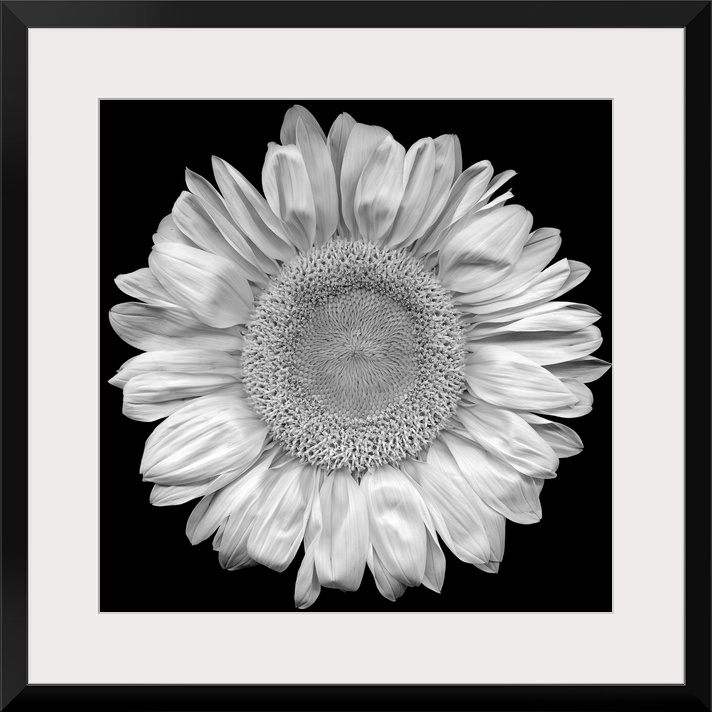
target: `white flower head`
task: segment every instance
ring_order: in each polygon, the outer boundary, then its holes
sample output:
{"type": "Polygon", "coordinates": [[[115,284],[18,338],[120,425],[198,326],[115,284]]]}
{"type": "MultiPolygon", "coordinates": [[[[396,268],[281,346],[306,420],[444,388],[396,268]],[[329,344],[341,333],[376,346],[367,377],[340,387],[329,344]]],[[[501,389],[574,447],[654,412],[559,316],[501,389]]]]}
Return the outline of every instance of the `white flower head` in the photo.
{"type": "Polygon", "coordinates": [[[423,138],[406,151],[385,129],[356,123],[347,113],[337,117],[327,137],[311,113],[297,105],[286,113],[278,143],[268,145],[262,176],[263,195],[227,162],[213,158],[216,187],[188,170],[187,187],[157,230],[147,267],[116,278],[119,288],[137,301],[116,305],[109,316],[118,335],[143,353],[127,361],[110,382],[124,389],[124,414],[139,421],[163,420],[148,438],[140,468],[145,481],[154,483],[151,502],[161,506],[201,499],[188,520],[187,535],[194,545],[211,537],[221,565],[231,571],[258,563],[283,572],[304,545],[294,598],[299,608],[311,606],[323,586],[349,591],[358,589],[367,566],[381,594],[394,601],[410,586],[442,587],[445,571],[444,543],[459,559],[496,573],[503,555],[506,520],[531,524],[542,517],[539,496],[544,480],[555,476],[560,458],[579,453],[583,445],[573,430],[554,419],[578,417],[591,411],[592,395],[586,384],[604,374],[610,365],[590,355],[601,345],[595,308],[558,299],[588,276],[587,266],[564,258],[549,265],[562,244],[558,229],[532,229],[533,217],[500,189],[515,173],[495,174],[486,160],[463,171],[458,137],[423,138]]]}

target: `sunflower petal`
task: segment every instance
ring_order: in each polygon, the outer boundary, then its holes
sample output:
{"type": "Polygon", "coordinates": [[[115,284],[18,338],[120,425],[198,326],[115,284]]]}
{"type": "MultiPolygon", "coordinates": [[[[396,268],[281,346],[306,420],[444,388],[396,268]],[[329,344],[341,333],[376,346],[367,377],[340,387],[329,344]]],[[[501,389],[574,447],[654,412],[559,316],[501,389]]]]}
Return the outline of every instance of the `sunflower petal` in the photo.
{"type": "Polygon", "coordinates": [[[195,244],[176,224],[172,214],[163,218],[159,224],[156,232],[153,237],[154,244],[169,243],[175,243],[184,244],[190,246],[195,246],[195,244]]]}
{"type": "Polygon", "coordinates": [[[236,378],[226,374],[162,372],[137,375],[131,379],[124,388],[124,414],[136,420],[150,421],[167,416],[192,399],[213,393],[238,383],[236,378]]]}
{"type": "Polygon", "coordinates": [[[506,321],[482,321],[477,323],[468,338],[482,338],[499,334],[512,334],[530,332],[564,331],[573,332],[583,329],[591,325],[601,317],[600,312],[590,306],[566,302],[550,302],[509,316],[506,321]]]}
{"type": "Polygon", "coordinates": [[[549,478],[555,476],[558,465],[558,458],[551,448],[524,419],[511,411],[494,407],[484,402],[473,406],[463,406],[458,411],[458,416],[471,439],[493,456],[502,458],[519,472],[528,476],[549,478]]]}
{"type": "Polygon", "coordinates": [[[430,192],[419,222],[404,245],[413,245],[414,254],[419,255],[427,253],[427,240],[422,238],[430,233],[432,225],[440,214],[447,200],[448,195],[453,182],[460,172],[461,164],[461,157],[458,138],[453,135],[442,135],[433,140],[435,152],[435,165],[433,179],[430,192]],[[460,168],[458,168],[458,155],[460,162],[460,168]]]}
{"type": "Polygon", "coordinates": [[[369,158],[378,145],[390,134],[383,128],[356,123],[353,127],[349,135],[342,161],[340,177],[341,211],[347,234],[354,235],[357,229],[354,207],[356,193],[359,180],[369,158]]]}
{"type": "Polygon", "coordinates": [[[596,380],[602,376],[611,368],[611,364],[603,360],[590,356],[562,363],[549,364],[545,367],[558,378],[563,379],[574,379],[584,383],[588,383],[596,380]]]}
{"type": "Polygon", "coordinates": [[[196,483],[213,477],[227,470],[244,471],[254,463],[261,453],[269,428],[258,419],[244,402],[234,395],[213,394],[195,400],[171,415],[156,428],[147,440],[140,469],[145,481],[161,484],[185,484],[196,483]]]}
{"type": "Polygon", "coordinates": [[[258,512],[247,545],[248,555],[257,562],[277,571],[284,571],[292,561],[302,540],[316,490],[317,479],[315,469],[311,466],[294,461],[280,469],[279,477],[275,478],[269,490],[263,493],[258,503],[258,512]]]}
{"type": "Polygon", "coordinates": [[[574,403],[566,406],[546,408],[537,408],[533,409],[538,413],[565,418],[571,418],[580,417],[589,413],[592,409],[593,395],[590,389],[582,383],[576,380],[563,378],[560,382],[568,389],[576,399],[574,403]]]}
{"type": "Polygon", "coordinates": [[[434,252],[440,248],[449,228],[456,224],[459,220],[465,216],[480,202],[493,174],[492,166],[489,161],[482,161],[470,167],[463,173],[459,175],[450,189],[446,202],[438,218],[431,227],[419,246],[420,251],[434,252]]]}
{"type": "Polygon", "coordinates": [[[566,280],[554,297],[555,299],[582,283],[590,273],[590,267],[583,263],[572,260],[567,260],[569,269],[569,273],[566,280]]]}
{"type": "MultiPolygon", "coordinates": [[[[497,313],[490,316],[482,316],[474,326],[473,331],[482,336],[488,335],[502,328],[503,331],[510,330],[514,331],[523,330],[516,327],[508,329],[502,327],[510,327],[519,321],[533,317],[541,317],[564,309],[565,314],[573,315],[576,320],[582,318],[584,313],[587,320],[595,321],[600,318],[600,312],[590,306],[573,302],[551,301],[530,307],[525,307],[516,311],[508,311],[504,313],[497,313]]],[[[531,326],[532,322],[526,322],[525,326],[531,326]]]]}
{"type": "Polygon", "coordinates": [[[493,405],[518,410],[538,410],[542,408],[554,408],[573,405],[577,400],[576,396],[554,376],[541,366],[510,349],[492,345],[476,345],[466,360],[465,375],[469,388],[476,397],[493,405]]]}
{"type": "Polygon", "coordinates": [[[541,507],[534,479],[521,474],[504,463],[491,456],[472,441],[451,433],[441,433],[440,437],[446,445],[475,493],[490,507],[512,521],[524,524],[534,523],[541,519],[541,507]]]}
{"type": "Polygon", "coordinates": [[[153,306],[136,302],[129,302],[115,305],[109,315],[111,325],[119,336],[129,344],[143,351],[189,349],[215,349],[230,353],[241,351],[244,341],[237,328],[219,329],[207,325],[197,319],[188,311],[178,306],[172,307],[153,306]]]}
{"type": "Polygon", "coordinates": [[[297,575],[295,587],[295,606],[300,609],[309,608],[320,595],[321,587],[315,564],[315,551],[323,526],[319,496],[314,496],[312,504],[312,508],[305,531],[304,540],[305,553],[297,575]]]}
{"type": "Polygon", "coordinates": [[[152,351],[135,356],[124,363],[116,374],[108,383],[123,388],[129,380],[141,374],[161,372],[198,373],[220,373],[239,378],[241,371],[239,363],[234,357],[221,351],[208,349],[187,349],[170,351],[152,351]]]}
{"type": "Polygon", "coordinates": [[[452,552],[460,559],[473,564],[486,562],[490,556],[490,545],[487,533],[478,515],[478,510],[474,502],[474,494],[449,454],[434,444],[429,451],[427,462],[407,459],[402,462],[403,470],[417,482],[430,512],[437,511],[444,523],[445,529],[438,528],[438,532],[452,552]]]}
{"type": "Polygon", "coordinates": [[[540,436],[547,441],[559,458],[571,457],[581,452],[583,448],[583,442],[576,432],[569,427],[560,423],[550,421],[542,417],[528,413],[523,413],[522,416],[526,421],[530,423],[540,436]]]}
{"type": "MultiPolygon", "coordinates": [[[[540,273],[515,294],[505,295],[489,302],[463,306],[463,311],[474,313],[481,319],[486,318],[491,318],[490,315],[505,316],[526,309],[531,308],[556,298],[562,288],[566,283],[570,274],[569,260],[561,259],[540,273]]],[[[472,295],[456,295],[456,301],[461,302],[465,299],[470,299],[472,295]]]]}
{"type": "Polygon", "coordinates": [[[246,323],[252,306],[253,296],[252,291],[244,275],[235,263],[223,257],[182,245],[166,244],[154,246],[148,262],[151,270],[175,301],[186,308],[198,319],[209,326],[224,328],[246,323]]]}
{"type": "Polygon", "coordinates": [[[183,191],[175,203],[173,209],[174,220],[186,234],[190,236],[193,243],[198,247],[213,255],[219,255],[231,261],[237,261],[239,257],[234,247],[228,242],[215,223],[210,214],[209,210],[215,210],[202,202],[201,198],[187,191],[183,191]]]}
{"type": "Polygon", "coordinates": [[[408,245],[413,231],[418,224],[423,214],[430,194],[435,173],[435,164],[436,158],[434,141],[430,138],[424,138],[414,144],[406,153],[404,163],[405,190],[391,230],[384,242],[384,246],[393,248],[408,245]]]}
{"type": "Polygon", "coordinates": [[[175,304],[175,301],[158,281],[149,268],[145,267],[128,274],[123,274],[119,275],[115,278],[115,282],[119,289],[126,294],[147,304],[158,306],[170,306],[175,304]]]}
{"type": "Polygon", "coordinates": [[[295,105],[286,112],[280,132],[280,142],[284,145],[297,143],[297,126],[300,120],[325,143],[326,137],[317,120],[306,108],[300,105],[295,105]]]}
{"type": "MultiPolygon", "coordinates": [[[[481,497],[474,491],[445,443],[440,439],[436,439],[430,447],[426,461],[441,472],[441,478],[446,477],[451,478],[461,493],[468,507],[474,514],[475,520],[484,531],[489,548],[483,546],[482,551],[487,554],[484,559],[500,561],[503,557],[505,538],[505,517],[487,505],[481,497]]],[[[481,562],[471,561],[475,566],[479,566],[481,562]]]]}
{"type": "Polygon", "coordinates": [[[316,237],[315,241],[317,245],[323,244],[334,235],[338,226],[339,214],[338,193],[333,164],[322,133],[317,132],[310,124],[306,123],[300,118],[297,123],[296,132],[296,143],[302,155],[311,186],[316,216],[316,237]]]}
{"type": "Polygon", "coordinates": [[[216,477],[196,484],[180,485],[166,485],[154,484],[149,501],[155,506],[172,506],[182,504],[200,497],[206,498],[221,489],[227,486],[243,474],[235,471],[227,471],[216,477]]]}
{"type": "Polygon", "coordinates": [[[403,583],[389,573],[372,545],[369,550],[367,562],[375,581],[379,593],[387,599],[393,602],[402,596],[408,586],[403,583]]]}
{"type": "Polygon", "coordinates": [[[444,582],[446,563],[445,556],[435,536],[434,537],[429,530],[427,536],[427,543],[426,562],[423,580],[423,585],[440,594],[444,582]]]}
{"type": "Polygon", "coordinates": [[[403,167],[405,156],[405,148],[388,135],[373,151],[365,165],[357,185],[354,200],[354,212],[359,234],[367,240],[378,244],[391,228],[402,199],[404,190],[403,177],[403,167]]]}
{"type": "MultiPolygon", "coordinates": [[[[474,349],[479,346],[490,345],[504,347],[521,355],[535,363],[542,365],[560,363],[585,357],[600,347],[602,340],[600,329],[592,325],[576,331],[526,331],[510,333],[499,333],[474,341],[468,341],[468,348],[474,349]]],[[[584,315],[583,320],[589,319],[590,315],[584,315]]]]}
{"type": "Polygon", "coordinates": [[[462,300],[472,304],[487,303],[507,295],[515,294],[523,288],[545,268],[559,250],[561,243],[560,231],[552,228],[539,228],[531,233],[512,271],[502,280],[485,289],[475,288],[470,294],[461,296],[462,300]]]}
{"type": "Polygon", "coordinates": [[[307,251],[314,243],[316,232],[316,214],[314,200],[305,162],[299,149],[293,145],[281,146],[270,142],[263,167],[262,176],[263,189],[268,203],[276,215],[280,217],[289,230],[294,244],[302,251],[307,251]]]}
{"type": "Polygon", "coordinates": [[[354,591],[358,589],[363,576],[369,544],[368,525],[368,510],[364,494],[348,470],[340,469],[327,477],[319,493],[323,522],[322,534],[315,551],[315,562],[319,580],[321,585],[346,591],[354,591]]]}
{"type": "Polygon", "coordinates": [[[259,461],[246,471],[242,477],[236,479],[215,492],[205,496],[193,510],[186,525],[186,535],[191,543],[195,545],[209,538],[238,506],[246,506],[255,502],[274,473],[270,468],[273,458],[273,450],[260,457],[259,461]]]}
{"type": "Polygon", "coordinates": [[[256,246],[259,250],[272,259],[284,262],[288,261],[295,255],[295,248],[287,229],[278,216],[273,213],[267,202],[257,190],[236,169],[217,157],[213,157],[212,163],[215,177],[230,215],[237,226],[256,246]]]}
{"type": "Polygon", "coordinates": [[[334,169],[334,173],[338,196],[339,233],[343,235],[347,234],[342,215],[341,176],[343,160],[346,148],[351,132],[356,124],[356,122],[348,113],[341,113],[334,122],[329,132],[327,140],[327,148],[330,154],[334,169]]]}
{"type": "Polygon", "coordinates": [[[199,196],[183,193],[174,206],[174,210],[185,226],[193,232],[200,231],[201,236],[195,241],[206,251],[221,255],[235,262],[242,270],[246,278],[259,285],[264,286],[268,280],[264,273],[273,274],[278,271],[276,264],[262,253],[256,247],[236,225],[230,216],[219,194],[203,179],[192,173],[192,179],[187,178],[188,185],[201,192],[199,196]],[[203,199],[202,195],[208,195],[208,187],[215,194],[212,200],[203,199]],[[199,186],[207,186],[202,190],[199,186]]]}
{"type": "Polygon", "coordinates": [[[448,289],[459,292],[469,292],[476,287],[483,288],[503,279],[512,269],[520,255],[530,230],[532,219],[531,214],[520,206],[504,206],[468,217],[456,225],[440,250],[439,263],[441,282],[448,289]]]}
{"type": "Polygon", "coordinates": [[[416,489],[404,473],[388,465],[371,469],[361,480],[368,507],[370,538],[375,551],[386,570],[401,583],[411,586],[421,585],[425,569],[427,541],[423,515],[424,504],[416,489]]]}

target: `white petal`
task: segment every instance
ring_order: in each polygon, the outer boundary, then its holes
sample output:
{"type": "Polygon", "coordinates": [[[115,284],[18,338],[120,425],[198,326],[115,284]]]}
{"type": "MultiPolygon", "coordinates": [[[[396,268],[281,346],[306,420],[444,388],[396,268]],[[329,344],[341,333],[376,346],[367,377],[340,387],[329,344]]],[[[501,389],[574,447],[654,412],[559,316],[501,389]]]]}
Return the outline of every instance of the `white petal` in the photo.
{"type": "Polygon", "coordinates": [[[306,251],[313,245],[316,232],[316,211],[307,169],[299,149],[295,145],[280,146],[270,142],[263,167],[262,176],[263,187],[267,201],[276,215],[280,217],[289,230],[294,244],[302,251],[306,251]]]}
{"type": "Polygon", "coordinates": [[[437,540],[429,531],[427,537],[427,544],[426,563],[423,580],[423,585],[432,590],[439,593],[442,589],[445,574],[446,562],[444,554],[437,540]]]}
{"type": "Polygon", "coordinates": [[[394,601],[403,595],[407,586],[390,574],[383,564],[372,545],[369,549],[369,553],[367,562],[375,581],[379,593],[390,601],[394,601]]]}
{"type": "Polygon", "coordinates": [[[424,212],[434,179],[436,158],[434,141],[430,138],[424,138],[412,145],[406,154],[404,164],[405,191],[391,231],[383,245],[393,248],[410,244],[410,238],[415,228],[418,224],[424,212]]]}
{"type": "Polygon", "coordinates": [[[370,242],[379,243],[390,229],[401,202],[404,190],[403,177],[403,167],[405,156],[405,149],[388,135],[374,150],[366,163],[358,183],[354,198],[354,212],[359,234],[370,242]]]}
{"type": "Polygon", "coordinates": [[[523,475],[490,455],[471,441],[451,433],[441,433],[439,436],[449,449],[463,474],[476,494],[491,508],[513,521],[524,524],[536,522],[541,519],[541,508],[534,479],[523,475]]]}
{"type": "Polygon", "coordinates": [[[519,472],[532,477],[542,477],[549,478],[555,476],[558,465],[558,458],[546,441],[542,439],[532,427],[516,413],[495,407],[485,403],[463,407],[458,410],[458,416],[471,439],[491,454],[504,460],[519,472]]]}
{"type": "Polygon", "coordinates": [[[508,295],[515,294],[522,289],[543,270],[559,250],[561,243],[560,231],[552,228],[540,228],[530,234],[520,256],[510,274],[499,282],[484,289],[477,289],[467,296],[463,296],[462,300],[472,304],[486,303],[508,295]]]}
{"type": "Polygon", "coordinates": [[[435,157],[435,169],[431,189],[420,220],[405,244],[414,244],[414,254],[421,254],[425,251],[421,249],[421,238],[429,233],[433,224],[443,209],[453,182],[460,172],[457,164],[459,152],[459,141],[455,135],[443,135],[434,139],[435,157]]]}
{"type": "Polygon", "coordinates": [[[516,321],[530,317],[543,315],[563,309],[580,310],[600,319],[600,313],[596,310],[589,306],[572,302],[556,301],[552,301],[532,306],[528,306],[515,310],[508,310],[490,315],[480,315],[472,330],[480,335],[487,335],[502,326],[511,324],[516,321]]]}
{"type": "Polygon", "coordinates": [[[447,200],[438,218],[430,228],[419,244],[419,253],[432,252],[440,248],[448,229],[469,213],[480,201],[489,183],[493,173],[492,166],[489,161],[482,161],[470,167],[456,179],[449,192],[447,200]]]}
{"type": "Polygon", "coordinates": [[[509,349],[490,345],[481,346],[477,344],[466,360],[465,375],[469,388],[476,397],[499,407],[523,410],[538,410],[543,408],[567,406],[576,402],[576,397],[554,376],[545,369],[527,358],[509,349]]]}
{"type": "Polygon", "coordinates": [[[284,145],[297,143],[297,125],[300,120],[304,123],[325,143],[326,137],[317,120],[306,108],[300,105],[295,105],[286,112],[280,132],[280,142],[284,145]]]}
{"type": "Polygon", "coordinates": [[[562,363],[558,363],[547,365],[546,368],[557,377],[563,379],[574,379],[584,383],[588,383],[596,380],[605,374],[610,369],[611,364],[603,360],[590,356],[562,363]]]}
{"type": "Polygon", "coordinates": [[[492,164],[488,161],[482,161],[470,167],[458,177],[452,187],[444,213],[446,216],[452,209],[452,214],[447,217],[452,225],[469,212],[482,198],[491,180],[493,173],[492,164]]]}
{"type": "Polygon", "coordinates": [[[222,567],[232,571],[256,565],[256,561],[248,554],[247,545],[259,510],[257,503],[262,494],[270,488],[278,472],[272,469],[254,475],[252,471],[236,482],[244,484],[244,488],[239,499],[234,499],[234,504],[227,517],[219,526],[217,533],[213,541],[213,548],[219,552],[218,560],[222,567]]]}
{"type": "Polygon", "coordinates": [[[243,273],[235,263],[226,258],[183,245],[173,244],[155,245],[148,260],[151,270],[175,301],[186,308],[203,323],[219,328],[225,328],[245,323],[250,313],[253,299],[252,291],[243,273]]]}
{"type": "Polygon", "coordinates": [[[205,178],[186,168],[185,175],[186,185],[191,193],[200,199],[203,204],[220,213],[226,219],[231,220],[230,216],[224,201],[218,192],[205,178]]]}
{"type": "Polygon", "coordinates": [[[364,494],[348,470],[341,468],[326,478],[319,493],[323,522],[323,529],[315,553],[316,568],[321,585],[346,591],[356,591],[359,587],[363,576],[369,544],[368,525],[368,511],[364,494]]]}
{"type": "Polygon", "coordinates": [[[135,347],[145,351],[187,349],[215,349],[227,352],[240,352],[244,341],[237,327],[226,329],[218,329],[207,325],[197,319],[188,311],[179,307],[167,307],[153,306],[135,302],[130,302],[115,305],[109,315],[112,327],[123,340],[135,347]]]}
{"type": "Polygon", "coordinates": [[[156,428],[147,440],[140,470],[146,481],[162,484],[183,484],[194,483],[214,477],[228,470],[244,471],[254,463],[261,453],[268,430],[244,402],[234,395],[230,396],[215,394],[195,400],[171,415],[156,428]]]}
{"type": "Polygon", "coordinates": [[[386,570],[405,585],[416,586],[422,582],[426,560],[426,531],[424,523],[424,503],[414,486],[405,474],[393,467],[387,465],[370,470],[361,481],[368,506],[370,538],[375,551],[386,570]]]}
{"type": "Polygon", "coordinates": [[[339,211],[337,185],[332,161],[323,136],[323,132],[319,133],[310,124],[306,123],[300,118],[297,123],[296,132],[296,143],[302,155],[311,187],[316,215],[316,244],[322,244],[332,237],[338,227],[339,211]]]}
{"type": "Polygon", "coordinates": [[[575,331],[551,331],[508,333],[497,334],[474,341],[468,342],[468,347],[473,349],[483,345],[490,345],[504,347],[516,352],[537,364],[544,365],[559,363],[577,359],[588,355],[600,347],[602,340],[600,329],[594,325],[575,331]]]}
{"type": "Polygon", "coordinates": [[[340,235],[348,234],[342,219],[341,174],[344,155],[350,134],[356,123],[354,119],[347,113],[343,113],[339,115],[330,129],[327,141],[327,147],[329,151],[334,168],[334,172],[338,195],[339,205],[339,215],[340,235]]]}
{"type": "Polygon", "coordinates": [[[204,496],[209,486],[209,482],[192,485],[188,485],[166,486],[157,484],[153,486],[150,497],[150,503],[154,506],[175,506],[183,504],[196,498],[204,496]]]}
{"type": "Polygon", "coordinates": [[[186,528],[186,535],[192,544],[196,544],[208,539],[238,506],[246,507],[254,503],[261,493],[266,485],[275,474],[270,468],[273,458],[272,452],[268,452],[254,465],[240,477],[213,493],[206,496],[193,510],[188,520],[186,528]]]}
{"type": "Polygon", "coordinates": [[[364,168],[370,156],[379,144],[390,134],[383,128],[356,123],[350,133],[343,157],[340,179],[341,207],[344,224],[347,231],[351,235],[355,234],[357,227],[354,212],[354,202],[358,183],[364,168]]]}
{"type": "Polygon", "coordinates": [[[511,170],[507,170],[493,177],[484,193],[481,197],[480,203],[487,202],[494,193],[512,178],[517,175],[516,171],[511,170]]]}
{"type": "Polygon", "coordinates": [[[207,498],[214,493],[227,486],[243,474],[235,471],[227,471],[217,477],[194,484],[180,485],[165,485],[155,484],[151,490],[150,502],[155,506],[172,506],[182,504],[199,497],[207,498]]]}
{"type": "Polygon", "coordinates": [[[221,232],[211,216],[209,210],[216,211],[202,201],[199,197],[184,190],[175,203],[173,209],[173,216],[175,221],[185,233],[189,235],[196,246],[209,253],[221,256],[236,263],[240,256],[221,232]]]}
{"type": "Polygon", "coordinates": [[[557,298],[572,289],[579,284],[584,281],[590,272],[590,268],[583,263],[572,260],[567,260],[569,268],[569,274],[565,282],[553,298],[557,298]]]}
{"type": "Polygon", "coordinates": [[[439,261],[441,283],[448,289],[460,292],[470,292],[475,288],[483,288],[503,279],[512,269],[519,257],[530,230],[532,219],[531,214],[519,206],[504,206],[469,217],[457,224],[440,250],[439,261]]]}
{"type": "Polygon", "coordinates": [[[165,306],[173,305],[175,302],[158,281],[149,268],[145,267],[131,273],[118,275],[114,280],[119,289],[126,294],[150,305],[165,306]]]}
{"type": "Polygon", "coordinates": [[[589,388],[579,381],[571,379],[562,379],[561,382],[572,393],[576,400],[573,404],[556,408],[535,408],[536,412],[557,417],[569,418],[580,417],[589,413],[592,409],[593,395],[589,388]]]}
{"type": "Polygon", "coordinates": [[[512,334],[528,332],[565,331],[572,332],[577,331],[591,325],[601,317],[600,312],[593,308],[586,305],[564,302],[550,302],[509,316],[506,321],[485,321],[478,322],[468,335],[468,338],[478,339],[500,334],[512,334]]]}
{"type": "Polygon", "coordinates": [[[195,244],[176,224],[172,214],[162,219],[153,238],[154,244],[159,244],[168,242],[173,243],[185,244],[189,246],[195,246],[195,244]]]}
{"type": "Polygon", "coordinates": [[[559,458],[575,456],[583,450],[583,442],[576,432],[569,427],[560,423],[550,421],[544,418],[528,413],[523,413],[522,417],[529,422],[539,435],[547,441],[559,458]]]}
{"type": "Polygon", "coordinates": [[[487,533],[478,514],[479,508],[475,500],[475,495],[457,467],[449,452],[435,445],[429,450],[427,462],[405,459],[401,466],[418,484],[430,512],[437,511],[442,518],[445,525],[445,530],[438,528],[438,532],[452,552],[463,561],[474,564],[487,562],[490,557],[490,545],[487,533]]]}
{"type": "Polygon", "coordinates": [[[277,571],[284,571],[292,561],[302,540],[316,490],[317,478],[315,468],[295,461],[282,467],[279,476],[275,478],[269,490],[264,492],[257,503],[258,511],[247,545],[247,552],[255,561],[277,571]]]}
{"type": "Polygon", "coordinates": [[[305,553],[297,575],[295,587],[295,606],[301,610],[310,607],[320,594],[321,588],[314,561],[316,548],[323,526],[319,496],[314,496],[312,504],[312,508],[305,531],[304,538],[305,553]]]}
{"type": "MultiPolygon", "coordinates": [[[[432,443],[427,456],[427,463],[440,472],[440,482],[444,478],[451,478],[456,484],[468,508],[472,511],[477,527],[484,530],[484,535],[487,546],[482,546],[482,550],[489,561],[501,561],[503,556],[505,543],[505,530],[506,518],[487,504],[474,490],[443,440],[439,438],[432,443]]],[[[458,557],[477,566],[486,565],[486,562],[481,562],[461,556],[457,549],[452,549],[458,557]]],[[[458,540],[462,545],[462,538],[458,536],[458,540]]]]}
{"type": "Polygon", "coordinates": [[[136,420],[152,421],[169,415],[192,399],[213,393],[238,383],[236,377],[215,373],[188,373],[160,372],[137,375],[128,382],[124,389],[124,414],[136,420]]]}
{"type": "Polygon", "coordinates": [[[272,259],[287,262],[295,255],[294,246],[288,234],[287,228],[273,212],[264,198],[237,170],[217,157],[213,157],[212,164],[217,182],[231,217],[239,229],[266,255],[272,259]]]}
{"type": "Polygon", "coordinates": [[[117,373],[109,382],[113,385],[123,388],[130,379],[141,374],[159,372],[200,373],[217,373],[230,375],[236,378],[240,377],[241,369],[239,363],[234,357],[221,351],[206,349],[188,349],[171,351],[153,351],[141,354],[126,361],[121,367],[117,373]]]}
{"type": "Polygon", "coordinates": [[[453,182],[462,172],[463,162],[461,143],[458,136],[454,134],[451,135],[453,144],[454,158],[453,182]]]}
{"type": "MultiPolygon", "coordinates": [[[[506,315],[547,302],[555,298],[569,278],[570,273],[569,260],[562,259],[541,272],[522,288],[514,294],[508,294],[487,303],[461,307],[465,311],[472,312],[478,315],[506,315]]],[[[472,295],[458,295],[457,300],[470,299],[472,295]]]]}
{"type": "Polygon", "coordinates": [[[187,182],[192,189],[200,191],[199,195],[182,194],[174,206],[174,210],[188,230],[206,233],[195,242],[207,251],[224,256],[238,264],[246,277],[256,284],[264,286],[268,280],[264,273],[273,274],[279,271],[276,263],[265,256],[237,226],[230,216],[221,197],[208,182],[199,176],[187,172],[187,182]],[[202,195],[206,195],[210,198],[205,200],[202,195]]]}

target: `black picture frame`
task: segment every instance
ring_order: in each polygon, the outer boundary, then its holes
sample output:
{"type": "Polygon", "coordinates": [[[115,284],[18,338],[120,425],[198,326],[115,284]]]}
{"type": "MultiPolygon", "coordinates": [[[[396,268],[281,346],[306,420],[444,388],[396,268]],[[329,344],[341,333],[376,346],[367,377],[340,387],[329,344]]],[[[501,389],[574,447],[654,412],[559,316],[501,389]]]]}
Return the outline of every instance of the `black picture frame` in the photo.
{"type": "Polygon", "coordinates": [[[378,2],[268,2],[84,0],[2,1],[2,184],[2,307],[4,346],[2,356],[3,416],[0,617],[2,628],[0,709],[15,711],[63,708],[81,710],[377,709],[448,710],[710,710],[710,97],[710,1],[589,1],[409,2],[378,2]],[[35,28],[278,27],[684,28],[685,34],[685,214],[686,236],[685,278],[686,464],[685,493],[685,683],[681,685],[356,685],[28,685],[27,595],[28,351],[28,238],[28,83],[28,29],[35,28]]]}

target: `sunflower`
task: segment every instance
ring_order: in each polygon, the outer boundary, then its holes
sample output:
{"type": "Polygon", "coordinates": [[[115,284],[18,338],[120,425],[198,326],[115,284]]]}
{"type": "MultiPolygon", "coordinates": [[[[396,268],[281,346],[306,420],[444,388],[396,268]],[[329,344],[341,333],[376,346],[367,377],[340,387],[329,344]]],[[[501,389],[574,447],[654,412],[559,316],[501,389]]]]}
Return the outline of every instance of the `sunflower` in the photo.
{"type": "Polygon", "coordinates": [[[109,317],[119,337],[143,352],[123,364],[111,383],[123,389],[123,414],[138,421],[163,420],[148,438],[139,470],[152,485],[151,503],[163,507],[201,498],[188,519],[187,536],[194,545],[211,537],[221,565],[230,571],[258,564],[283,572],[303,546],[294,599],[299,609],[312,605],[323,587],[358,590],[367,566],[382,596],[395,601],[411,585],[441,591],[445,572],[444,544],[460,559],[486,572],[496,572],[503,557],[506,519],[527,525],[541,519],[540,492],[545,480],[555,476],[560,458],[578,454],[583,445],[574,431],[557,420],[588,414],[593,400],[587,383],[600,377],[610,365],[590,355],[601,343],[597,311],[588,305],[557,300],[588,276],[587,265],[564,258],[550,264],[562,244],[558,229],[532,229],[533,216],[500,190],[515,174],[512,170],[496,175],[487,160],[463,170],[460,143],[454,134],[421,139],[406,151],[384,128],[358,123],[345,112],[336,119],[327,137],[310,111],[295,105],[285,115],[278,144],[269,144],[262,172],[263,195],[226,161],[212,158],[216,185],[187,170],[186,188],[155,232],[147,266],[116,278],[117,287],[136,300],[114,306],[109,317]]]}

